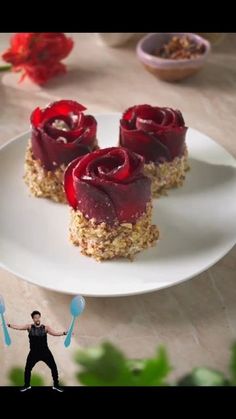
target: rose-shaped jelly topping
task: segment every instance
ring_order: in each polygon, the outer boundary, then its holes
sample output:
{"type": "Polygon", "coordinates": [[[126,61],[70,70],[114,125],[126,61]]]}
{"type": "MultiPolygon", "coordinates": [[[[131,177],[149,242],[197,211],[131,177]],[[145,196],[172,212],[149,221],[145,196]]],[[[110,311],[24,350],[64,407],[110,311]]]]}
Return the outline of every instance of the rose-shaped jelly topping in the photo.
{"type": "Polygon", "coordinates": [[[156,163],[166,161],[170,161],[179,156],[183,155],[185,147],[185,137],[187,129],[182,115],[180,111],[165,107],[161,108],[148,105],[140,105],[129,108],[127,111],[125,111],[120,122],[120,145],[126,147],[131,150],[142,155],[145,159],[146,163],[152,162],[156,163]]]}
{"type": "Polygon", "coordinates": [[[95,149],[97,145],[96,135],[97,127],[97,123],[94,117],[90,115],[84,115],[83,111],[86,109],[83,105],[71,100],[62,100],[53,103],[44,109],[36,108],[31,115],[32,133],[31,137],[32,149],[34,157],[40,160],[45,169],[49,170],[53,170],[58,166],[62,164],[66,165],[77,157],[88,153],[95,149]]]}
{"type": "Polygon", "coordinates": [[[83,157],[78,158],[69,164],[65,172],[64,183],[67,199],[70,205],[76,210],[80,210],[85,217],[89,219],[95,219],[96,223],[104,222],[110,225],[126,222],[134,223],[146,210],[146,206],[151,198],[151,180],[143,174],[143,167],[144,161],[143,157],[124,148],[120,147],[113,147],[95,151],[83,157]]]}

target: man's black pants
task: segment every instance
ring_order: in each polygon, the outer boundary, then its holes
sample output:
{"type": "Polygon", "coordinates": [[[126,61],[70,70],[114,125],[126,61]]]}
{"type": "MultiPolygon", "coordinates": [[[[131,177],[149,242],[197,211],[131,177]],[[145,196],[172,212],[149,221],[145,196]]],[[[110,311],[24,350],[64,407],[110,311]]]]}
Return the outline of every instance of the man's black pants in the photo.
{"type": "Polygon", "coordinates": [[[27,358],[25,369],[25,386],[28,387],[30,386],[31,372],[36,363],[40,361],[43,361],[51,370],[54,386],[58,386],[58,372],[56,364],[53,356],[49,348],[47,348],[40,351],[32,350],[30,350],[30,351],[27,358]]]}

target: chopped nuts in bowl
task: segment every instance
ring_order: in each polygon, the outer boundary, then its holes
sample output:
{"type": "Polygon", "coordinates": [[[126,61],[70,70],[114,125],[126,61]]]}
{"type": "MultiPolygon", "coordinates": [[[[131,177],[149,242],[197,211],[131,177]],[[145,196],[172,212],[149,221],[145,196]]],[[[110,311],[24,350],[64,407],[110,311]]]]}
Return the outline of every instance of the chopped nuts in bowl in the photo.
{"type": "Polygon", "coordinates": [[[137,46],[137,55],[148,71],[152,73],[159,78],[166,81],[177,81],[186,78],[199,71],[203,66],[210,51],[210,44],[207,40],[196,34],[190,33],[153,33],[146,36],[140,40],[137,46]]]}

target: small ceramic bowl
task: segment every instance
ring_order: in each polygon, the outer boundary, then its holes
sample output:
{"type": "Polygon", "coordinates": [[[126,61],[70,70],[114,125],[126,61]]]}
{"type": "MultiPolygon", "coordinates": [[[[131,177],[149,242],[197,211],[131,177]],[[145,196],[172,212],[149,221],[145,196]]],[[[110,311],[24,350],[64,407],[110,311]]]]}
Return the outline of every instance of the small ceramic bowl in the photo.
{"type": "Polygon", "coordinates": [[[192,75],[197,72],[202,68],[211,49],[210,44],[207,40],[196,34],[190,33],[150,33],[140,40],[137,46],[137,55],[148,71],[149,71],[159,78],[166,81],[176,81],[184,79],[192,75]],[[199,44],[203,44],[205,47],[205,52],[195,58],[187,59],[178,59],[180,60],[162,58],[151,54],[156,50],[157,50],[170,41],[173,36],[187,36],[192,40],[199,44]]]}

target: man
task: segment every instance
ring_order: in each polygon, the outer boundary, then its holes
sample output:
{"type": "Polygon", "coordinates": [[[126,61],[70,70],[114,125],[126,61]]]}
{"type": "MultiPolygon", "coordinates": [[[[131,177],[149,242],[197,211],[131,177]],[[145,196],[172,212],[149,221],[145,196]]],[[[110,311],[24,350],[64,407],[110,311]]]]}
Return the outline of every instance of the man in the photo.
{"type": "Polygon", "coordinates": [[[50,368],[53,380],[53,389],[60,392],[64,391],[59,387],[58,372],[56,364],[53,356],[48,346],[47,341],[47,334],[54,336],[62,336],[67,334],[67,332],[56,332],[48,326],[41,324],[41,313],[38,311],[32,311],[31,316],[34,324],[28,324],[20,326],[8,323],[8,327],[17,330],[27,330],[28,332],[30,347],[30,351],[27,358],[25,369],[24,380],[25,380],[24,387],[20,390],[23,392],[31,389],[30,382],[31,376],[31,372],[33,368],[37,362],[42,361],[50,368]]]}

